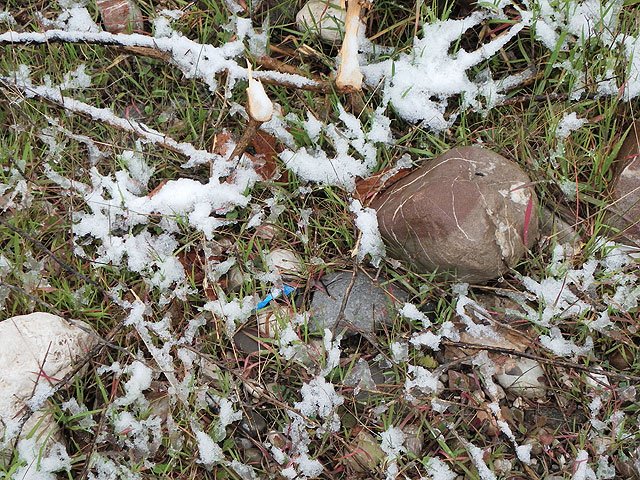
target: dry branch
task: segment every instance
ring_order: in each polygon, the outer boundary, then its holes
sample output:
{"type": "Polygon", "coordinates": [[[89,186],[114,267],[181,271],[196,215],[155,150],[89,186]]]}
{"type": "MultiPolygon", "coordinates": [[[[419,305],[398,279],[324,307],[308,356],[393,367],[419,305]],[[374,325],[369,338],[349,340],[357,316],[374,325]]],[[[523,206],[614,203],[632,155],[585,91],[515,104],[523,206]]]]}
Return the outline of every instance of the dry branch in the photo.
{"type": "MultiPolygon", "coordinates": [[[[200,44],[186,38],[182,38],[182,42],[189,45],[188,53],[196,60],[194,66],[186,65],[184,48],[177,48],[177,40],[169,38],[159,38],[138,34],[114,34],[107,32],[70,32],[62,30],[53,29],[42,32],[17,32],[11,31],[0,34],[0,45],[67,43],[78,43],[122,47],[132,54],[141,55],[168,62],[178,67],[186,76],[195,77],[210,85],[212,73],[231,72],[236,78],[248,78],[248,70],[230,58],[225,58],[218,48],[205,44],[200,44]],[[205,63],[200,57],[209,54],[220,56],[216,65],[220,69],[214,72],[199,69],[198,62],[205,63]]],[[[296,73],[271,70],[254,72],[254,77],[266,83],[291,88],[316,91],[327,90],[328,83],[318,81],[296,73]]]]}
{"type": "Polygon", "coordinates": [[[224,159],[219,155],[195,148],[192,144],[178,141],[169,136],[133,119],[127,119],[117,116],[109,109],[95,107],[71,97],[63,96],[61,92],[52,88],[43,86],[28,86],[20,84],[7,77],[0,77],[0,85],[10,89],[16,89],[27,98],[39,98],[67,111],[79,114],[110,126],[127,133],[135,135],[142,140],[187,157],[195,164],[206,163],[219,164],[217,173],[221,175],[227,175],[226,168],[220,164],[224,159]]]}
{"type": "Polygon", "coordinates": [[[486,345],[479,345],[462,342],[444,341],[442,345],[458,347],[466,349],[481,350],[530,359],[549,365],[569,369],[581,371],[596,376],[604,376],[621,381],[627,381],[640,382],[640,376],[607,371],[593,368],[564,360],[552,359],[537,355],[518,351],[513,349],[503,348],[486,345]]]}

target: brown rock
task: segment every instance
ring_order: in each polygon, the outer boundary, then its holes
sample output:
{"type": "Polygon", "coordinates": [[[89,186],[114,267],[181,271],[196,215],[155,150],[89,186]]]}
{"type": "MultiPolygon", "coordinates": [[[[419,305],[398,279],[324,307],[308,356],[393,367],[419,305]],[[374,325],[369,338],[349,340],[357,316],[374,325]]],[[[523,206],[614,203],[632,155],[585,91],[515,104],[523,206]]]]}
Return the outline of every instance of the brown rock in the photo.
{"type": "Polygon", "coordinates": [[[373,207],[377,209],[380,231],[391,253],[408,262],[421,272],[455,272],[459,280],[476,283],[482,283],[498,277],[515,265],[535,242],[538,232],[537,199],[526,173],[515,163],[489,150],[475,146],[454,149],[427,163],[393,185],[374,202],[373,207]]]}
{"type": "Polygon", "coordinates": [[[97,0],[96,4],[100,13],[105,30],[111,33],[126,33],[130,31],[144,31],[144,23],[141,11],[134,0],[97,0]]]}
{"type": "Polygon", "coordinates": [[[640,246],[640,122],[635,122],[621,148],[615,162],[614,171],[614,177],[611,190],[611,204],[609,208],[610,213],[607,218],[607,224],[618,229],[623,236],[622,240],[633,245],[640,246]]]}

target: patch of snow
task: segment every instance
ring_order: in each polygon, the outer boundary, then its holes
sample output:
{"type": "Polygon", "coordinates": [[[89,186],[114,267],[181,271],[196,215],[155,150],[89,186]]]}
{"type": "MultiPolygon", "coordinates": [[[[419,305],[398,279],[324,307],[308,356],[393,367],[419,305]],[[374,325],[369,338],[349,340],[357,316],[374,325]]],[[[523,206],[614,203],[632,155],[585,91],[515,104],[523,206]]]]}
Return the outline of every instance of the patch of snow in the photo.
{"type": "MultiPolygon", "coordinates": [[[[280,157],[287,167],[304,180],[321,184],[339,186],[351,191],[355,188],[355,177],[367,177],[373,170],[377,162],[377,152],[376,145],[390,141],[390,135],[383,134],[390,120],[379,112],[374,115],[366,131],[363,127],[359,119],[346,111],[340,104],[338,110],[342,128],[332,122],[322,126],[323,138],[310,134],[312,146],[302,146],[296,149],[291,143],[290,134],[283,129],[283,122],[299,124],[303,122],[294,114],[281,119],[277,115],[264,127],[291,147],[281,152],[280,157]],[[335,153],[331,158],[326,152],[326,147],[321,142],[324,138],[331,144],[335,153]],[[349,150],[357,152],[361,160],[352,155],[349,150]]],[[[315,124],[312,128],[317,129],[319,125],[315,124]]]]}
{"type": "Polygon", "coordinates": [[[6,24],[11,27],[16,25],[16,22],[14,18],[9,12],[3,10],[1,11],[0,12],[0,23],[2,23],[6,24]]]}
{"type": "Polygon", "coordinates": [[[429,328],[431,325],[431,323],[427,316],[424,313],[420,312],[416,306],[410,303],[405,303],[399,311],[402,316],[410,320],[418,321],[422,323],[423,328],[429,328]]]}
{"type": "Polygon", "coordinates": [[[130,379],[125,382],[124,387],[125,395],[117,399],[113,404],[120,406],[127,406],[139,400],[142,396],[142,392],[150,388],[153,377],[153,370],[148,367],[141,362],[136,360],[129,366],[125,368],[123,373],[130,375],[130,379]]]}
{"type": "Polygon", "coordinates": [[[324,376],[328,375],[331,371],[339,365],[341,351],[340,348],[340,343],[342,339],[342,335],[338,335],[334,341],[333,338],[333,332],[329,329],[325,327],[323,337],[323,343],[326,354],[326,360],[324,368],[321,371],[319,375],[324,376]]]}
{"type": "Polygon", "coordinates": [[[404,387],[406,392],[410,393],[413,388],[417,388],[424,393],[428,394],[432,394],[437,392],[439,388],[438,379],[438,375],[431,372],[425,368],[420,366],[408,365],[407,368],[408,373],[404,387]]]}
{"type": "Polygon", "coordinates": [[[224,320],[227,335],[231,338],[234,334],[238,324],[242,323],[247,320],[255,308],[257,303],[254,296],[246,296],[242,299],[235,298],[229,301],[221,294],[217,300],[207,302],[202,309],[212,312],[215,316],[224,320]]]}
{"type": "Polygon", "coordinates": [[[356,215],[355,224],[361,233],[356,251],[356,255],[359,262],[362,262],[365,256],[369,255],[371,259],[371,264],[375,267],[379,267],[382,260],[386,255],[386,250],[378,228],[378,222],[376,212],[373,208],[363,207],[360,201],[353,199],[350,205],[350,211],[356,215]]]}
{"type": "Polygon", "coordinates": [[[199,462],[203,464],[205,467],[210,468],[216,464],[224,461],[224,454],[221,448],[209,435],[202,431],[195,432],[199,453],[199,462]]]}
{"type": "Polygon", "coordinates": [[[428,474],[431,480],[454,480],[457,476],[449,467],[449,466],[437,457],[432,457],[427,460],[425,467],[428,474]]]}
{"type": "Polygon", "coordinates": [[[579,450],[574,463],[572,480],[598,480],[595,473],[588,463],[589,456],[587,450],[579,450]]]}
{"type": "Polygon", "coordinates": [[[484,461],[484,454],[483,450],[469,442],[463,439],[461,439],[464,446],[471,458],[472,462],[478,471],[479,476],[483,480],[497,480],[495,473],[491,471],[484,461]]]}
{"type": "Polygon", "coordinates": [[[567,139],[569,137],[570,133],[582,127],[588,121],[583,118],[578,118],[576,112],[571,112],[573,113],[566,114],[560,121],[556,129],[556,133],[557,137],[563,140],[567,139]]]}
{"type": "Polygon", "coordinates": [[[408,344],[405,342],[393,342],[390,347],[392,358],[396,362],[404,362],[409,359],[408,348],[408,344]]]}
{"type": "Polygon", "coordinates": [[[307,417],[318,417],[323,419],[327,419],[336,414],[336,408],[344,403],[344,398],[335,392],[335,388],[333,384],[329,383],[321,376],[317,376],[307,383],[304,383],[301,389],[302,400],[294,403],[294,407],[307,417]]]}
{"type": "Polygon", "coordinates": [[[540,335],[540,341],[541,345],[550,350],[557,355],[565,357],[584,356],[589,354],[593,349],[593,340],[590,336],[585,340],[585,344],[581,347],[577,345],[573,342],[564,338],[561,331],[558,327],[551,327],[548,335],[540,335]]]}
{"type": "MultiPolygon", "coordinates": [[[[402,119],[414,123],[419,123],[434,131],[443,131],[453,123],[455,117],[446,118],[445,114],[449,98],[455,95],[462,95],[463,106],[480,108],[481,104],[478,97],[487,90],[473,82],[468,75],[468,70],[492,57],[524,28],[530,24],[531,14],[522,10],[521,20],[515,24],[501,36],[485,44],[478,50],[471,52],[461,49],[454,53],[450,53],[452,46],[466,31],[475,27],[488,17],[487,13],[478,11],[463,19],[441,21],[425,24],[421,36],[414,39],[412,51],[401,54],[396,58],[363,66],[362,70],[367,84],[373,88],[381,86],[384,103],[390,104],[402,119]]],[[[488,100],[495,103],[495,97],[488,100]]]]}
{"type": "Polygon", "coordinates": [[[43,453],[41,450],[42,445],[37,438],[22,438],[17,445],[17,452],[21,461],[26,463],[24,466],[18,468],[13,474],[12,478],[24,480],[57,480],[56,472],[70,471],[71,467],[71,460],[65,448],[62,444],[57,442],[49,447],[47,452],[43,453]]]}

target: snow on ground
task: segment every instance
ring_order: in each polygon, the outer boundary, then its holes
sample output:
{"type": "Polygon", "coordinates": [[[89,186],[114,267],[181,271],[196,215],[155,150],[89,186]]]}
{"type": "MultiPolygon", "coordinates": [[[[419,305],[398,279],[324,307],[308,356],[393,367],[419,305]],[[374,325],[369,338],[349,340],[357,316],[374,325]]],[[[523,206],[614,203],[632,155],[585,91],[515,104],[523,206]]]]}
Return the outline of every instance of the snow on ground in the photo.
{"type": "MultiPolygon", "coordinates": [[[[637,37],[613,38],[609,33],[615,26],[622,2],[560,2],[536,1],[530,10],[502,1],[496,11],[482,10],[462,19],[435,22],[422,28],[411,49],[393,58],[374,58],[368,50],[362,69],[370,89],[378,89],[384,104],[367,119],[355,117],[338,104],[338,121],[323,123],[309,112],[305,119],[276,107],[273,117],[261,127],[287,145],[279,159],[305,183],[340,187],[352,193],[358,177],[367,177],[378,166],[377,147],[394,144],[387,107],[405,120],[438,132],[447,129],[456,119],[446,111],[453,97],[461,96],[463,107],[485,112],[503,100],[505,91],[527,77],[515,75],[494,80],[489,69],[474,76],[471,71],[492,57],[526,27],[532,26],[539,41],[551,51],[584,46],[587,38],[623,52],[629,63],[628,77],[611,84],[610,73],[596,80],[600,94],[616,94],[621,87],[628,100],[640,94],[640,59],[637,37]],[[492,16],[509,24],[504,33],[472,53],[454,46],[463,34],[492,16]],[[304,129],[306,140],[294,139],[289,130],[293,125],[304,129]],[[506,18],[507,4],[519,11],[517,18],[506,18]]],[[[259,179],[246,157],[236,161],[181,143],[136,121],[118,117],[111,109],[96,108],[62,92],[90,88],[90,72],[84,64],[67,74],[60,85],[33,85],[27,65],[14,72],[1,72],[3,80],[18,87],[27,98],[47,100],[137,135],[136,148],[119,154],[119,169],[104,173],[95,166],[106,155],[91,138],[65,130],[55,118],[41,135],[47,147],[46,174],[67,195],[83,201],[85,208],[73,213],[75,254],[91,259],[97,267],[111,265],[136,273],[168,303],[174,298],[185,300],[192,287],[177,255],[184,226],[210,239],[231,222],[226,214],[253,205],[249,190],[259,179]],[[150,182],[158,179],[147,154],[161,144],[185,156],[184,177],[171,179],[151,193],[150,182]],[[56,168],[68,140],[86,144],[91,168],[87,184],[66,176],[56,168]],[[203,182],[187,177],[193,168],[204,163],[211,164],[211,176],[203,182]]],[[[186,403],[195,396],[190,428],[198,448],[200,463],[207,469],[225,463],[244,478],[254,478],[252,468],[226,456],[221,447],[228,426],[243,419],[232,397],[208,397],[192,374],[178,381],[177,370],[190,371],[200,361],[193,353],[196,332],[204,326],[205,319],[192,319],[187,330],[177,337],[168,329],[169,318],[151,319],[151,310],[143,301],[127,302],[121,289],[113,289],[113,298],[130,312],[125,326],[141,337],[147,352],[130,352],[135,357],[127,367],[115,363],[102,371],[122,378],[124,393],[109,406],[108,421],[120,444],[143,458],[158,450],[163,428],[172,432],[173,449],[188,439],[171,415],[149,414],[147,395],[160,370],[170,383],[169,401],[186,403]],[[220,411],[217,420],[207,432],[197,414],[211,405],[220,411]]],[[[565,358],[591,354],[592,337],[585,337],[581,346],[563,335],[561,321],[572,318],[603,334],[614,328],[608,314],[636,309],[640,295],[636,276],[631,270],[638,257],[617,244],[602,242],[592,258],[577,267],[567,247],[558,246],[545,277],[520,279],[535,301],[525,306],[528,320],[541,329],[540,343],[552,353],[565,358]],[[594,293],[606,277],[609,286],[599,310],[582,300],[582,294],[594,293]]],[[[246,79],[249,71],[240,64],[246,48],[260,54],[267,37],[255,31],[248,20],[235,17],[228,27],[236,33],[234,40],[219,46],[200,44],[171,28],[181,12],[162,12],[154,21],[154,36],[108,34],[93,22],[84,2],[60,2],[63,11],[54,20],[41,19],[48,31],[0,34],[0,42],[86,41],[156,49],[169,55],[174,66],[188,79],[199,79],[215,92],[219,87],[220,72],[227,72],[224,94],[229,99],[237,80],[246,79]]],[[[286,452],[274,444],[269,447],[285,478],[316,478],[325,467],[313,456],[312,441],[341,428],[337,410],[345,401],[328,378],[341,361],[340,338],[333,340],[329,332],[324,341],[325,362],[290,406],[288,426],[281,432],[292,444],[286,452]]],[[[459,339],[457,330],[449,321],[436,332],[430,320],[412,304],[406,303],[399,314],[422,325],[407,342],[394,342],[390,348],[391,359],[406,365],[405,394],[411,402],[417,394],[432,396],[434,409],[441,386],[438,372],[410,363],[409,348],[438,350],[443,338],[459,339]]],[[[350,209],[361,236],[356,255],[360,262],[368,255],[375,267],[386,257],[374,211],[350,197],[350,209]]],[[[228,336],[255,311],[256,297],[228,293],[202,307],[223,323],[228,336]]],[[[468,333],[478,337],[496,337],[494,329],[471,319],[470,308],[480,319],[491,317],[487,310],[469,297],[466,285],[455,286],[456,310],[468,333]]],[[[28,208],[33,197],[18,169],[12,167],[0,187],[4,210],[28,208]]],[[[405,451],[403,430],[391,426],[379,435],[386,458],[386,478],[396,478],[405,451]]],[[[284,360],[309,357],[295,328],[306,320],[302,315],[281,331],[276,346],[284,360]]],[[[130,467],[98,453],[89,479],[140,478],[130,467]]],[[[599,455],[597,473],[589,466],[589,452],[582,450],[576,453],[573,479],[612,478],[608,457],[599,455]]],[[[53,478],[53,471],[69,470],[69,458],[63,446],[56,446],[28,478],[53,478]]],[[[455,475],[441,458],[432,455],[425,464],[427,479],[451,480],[455,475]]],[[[484,451],[465,440],[463,444],[483,480],[496,478],[483,459],[484,451]]],[[[530,447],[516,444],[515,435],[497,414],[499,405],[494,402],[492,412],[523,463],[530,463],[530,447]]],[[[303,77],[266,71],[253,73],[257,79],[277,80],[300,86],[316,83],[303,77]]],[[[572,113],[562,119],[555,134],[563,140],[586,122],[572,113]]],[[[593,423],[602,429],[622,429],[616,414],[600,420],[600,400],[593,399],[593,423]]],[[[19,443],[18,453],[29,466],[37,457],[32,442],[19,443]]],[[[86,406],[73,398],[63,406],[73,412],[86,412],[86,406]]],[[[492,369],[482,362],[485,385],[493,392],[492,369]]],[[[1,11],[0,23],[12,28],[17,24],[10,12],[1,11]]],[[[579,99],[585,88],[577,81],[573,96],[579,99]]],[[[577,65],[570,63],[556,66],[574,72],[577,65]]],[[[0,280],[7,260],[0,255],[0,280]]]]}

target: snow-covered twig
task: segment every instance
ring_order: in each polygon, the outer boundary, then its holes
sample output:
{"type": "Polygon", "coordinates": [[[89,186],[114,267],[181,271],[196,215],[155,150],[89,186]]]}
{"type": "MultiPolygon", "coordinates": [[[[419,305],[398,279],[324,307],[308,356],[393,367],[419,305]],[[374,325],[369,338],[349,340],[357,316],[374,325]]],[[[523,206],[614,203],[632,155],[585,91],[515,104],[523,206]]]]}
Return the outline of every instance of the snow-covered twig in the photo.
{"type": "Polygon", "coordinates": [[[443,345],[475,350],[482,350],[525,358],[562,368],[572,369],[584,372],[588,374],[603,376],[614,379],[624,381],[640,382],[640,376],[607,371],[589,367],[575,363],[558,359],[545,357],[518,351],[513,349],[503,348],[487,345],[472,344],[464,342],[456,342],[444,340],[443,345]]]}
{"type": "MultiPolygon", "coordinates": [[[[201,44],[181,36],[178,43],[173,37],[160,38],[138,34],[114,34],[107,32],[86,32],[52,29],[44,32],[19,32],[10,31],[0,34],[0,45],[21,44],[45,44],[54,42],[95,44],[133,48],[137,48],[135,53],[162,59],[167,58],[189,78],[198,78],[213,87],[213,75],[226,71],[236,78],[248,79],[248,71],[225,53],[222,49],[206,44],[201,44]]],[[[267,70],[254,73],[254,77],[266,83],[299,89],[322,90],[327,86],[321,82],[296,74],[267,70]]]]}
{"type": "Polygon", "coordinates": [[[27,98],[39,98],[60,107],[67,111],[80,114],[128,133],[133,134],[142,140],[182,155],[186,157],[193,163],[211,163],[214,167],[214,172],[221,176],[228,174],[229,166],[222,156],[195,148],[191,143],[179,142],[163,133],[132,119],[127,119],[117,116],[112,110],[105,108],[98,108],[86,103],[64,95],[57,89],[45,86],[35,86],[24,84],[10,77],[0,77],[0,85],[17,89],[27,98]]]}

